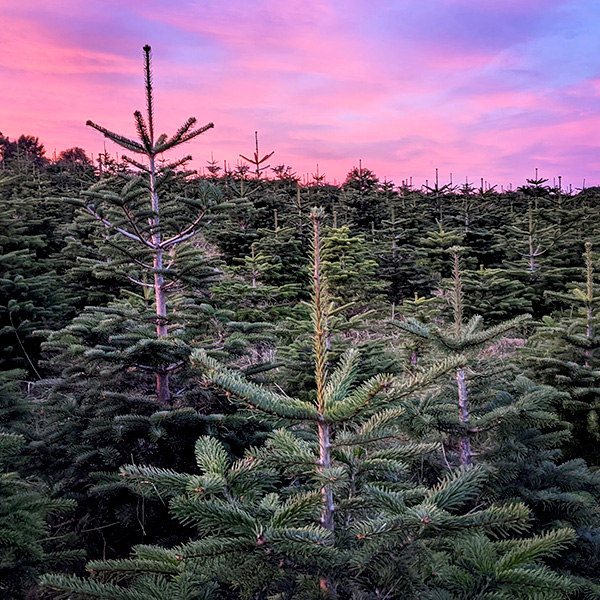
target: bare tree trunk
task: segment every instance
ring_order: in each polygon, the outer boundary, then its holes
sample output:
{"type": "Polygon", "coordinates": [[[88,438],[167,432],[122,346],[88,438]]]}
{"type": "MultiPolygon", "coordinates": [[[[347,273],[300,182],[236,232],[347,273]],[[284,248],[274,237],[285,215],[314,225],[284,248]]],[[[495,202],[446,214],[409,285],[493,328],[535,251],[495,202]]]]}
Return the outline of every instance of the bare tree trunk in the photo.
{"type": "MultiPolygon", "coordinates": [[[[592,322],[592,307],[588,306],[586,309],[586,316],[587,320],[586,329],[586,336],[587,340],[591,343],[593,333],[592,322]]],[[[585,359],[584,366],[589,368],[592,355],[591,348],[586,348],[585,353],[584,351],[585,359]]]]}
{"type": "Polygon", "coordinates": [[[536,267],[535,258],[536,254],[534,249],[533,246],[533,238],[530,234],[529,239],[529,252],[528,256],[529,266],[529,270],[531,273],[535,272],[536,267]]]}
{"type": "MultiPolygon", "coordinates": [[[[468,394],[467,389],[465,372],[463,368],[459,368],[456,372],[456,377],[458,388],[459,419],[462,424],[469,424],[469,419],[468,394]]],[[[472,452],[469,437],[461,437],[459,441],[459,458],[461,466],[468,466],[472,464],[472,452]]]]}
{"type": "MultiPolygon", "coordinates": [[[[319,419],[318,424],[319,450],[319,470],[323,471],[331,467],[330,436],[330,425],[325,420],[319,419]]],[[[334,531],[334,521],[333,517],[335,508],[331,486],[325,485],[322,490],[323,504],[321,519],[322,526],[333,533],[334,531]]]]}
{"type": "MultiPolygon", "coordinates": [[[[167,337],[168,333],[167,309],[165,285],[163,273],[163,251],[160,247],[161,240],[160,225],[160,209],[158,195],[156,188],[156,169],[154,156],[150,155],[149,159],[150,165],[150,182],[151,202],[153,214],[150,220],[152,241],[155,248],[153,261],[156,322],[156,332],[157,338],[167,337]]],[[[164,404],[170,404],[169,374],[167,370],[158,368],[156,372],[156,394],[159,401],[164,404]]]]}

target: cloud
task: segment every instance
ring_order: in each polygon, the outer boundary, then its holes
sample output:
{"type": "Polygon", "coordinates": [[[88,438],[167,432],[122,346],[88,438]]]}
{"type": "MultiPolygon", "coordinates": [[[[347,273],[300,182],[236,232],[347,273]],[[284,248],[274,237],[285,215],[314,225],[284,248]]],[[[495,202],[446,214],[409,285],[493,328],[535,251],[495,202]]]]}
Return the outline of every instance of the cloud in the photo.
{"type": "Polygon", "coordinates": [[[167,0],[89,0],[77,4],[67,0],[4,0],[0,12],[2,18],[0,72],[3,100],[0,106],[0,130],[14,138],[23,132],[37,134],[50,150],[80,145],[97,154],[104,141],[82,124],[90,118],[117,132],[134,135],[132,111],[143,106],[141,45],[153,44],[158,129],[172,132],[191,114],[217,125],[189,147],[201,166],[210,155],[233,162],[253,145],[253,131],[258,130],[265,151],[276,150],[273,161],[292,165],[297,172],[314,171],[317,161],[329,177],[341,180],[359,158],[382,177],[432,179],[436,166],[443,173],[501,182],[524,180],[537,167],[560,170],[577,181],[597,170],[595,133],[600,79],[600,9],[594,0],[434,0],[418,3],[413,0],[240,0],[183,0],[175,5],[167,0]]]}

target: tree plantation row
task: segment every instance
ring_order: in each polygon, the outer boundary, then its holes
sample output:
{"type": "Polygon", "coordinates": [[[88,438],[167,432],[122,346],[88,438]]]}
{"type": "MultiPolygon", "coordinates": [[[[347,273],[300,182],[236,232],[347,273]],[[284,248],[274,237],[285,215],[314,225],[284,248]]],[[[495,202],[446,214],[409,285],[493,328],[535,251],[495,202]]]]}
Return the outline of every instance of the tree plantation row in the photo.
{"type": "Polygon", "coordinates": [[[0,597],[9,599],[118,600],[283,600],[287,599],[394,600],[586,600],[600,597],[600,336],[600,292],[596,274],[600,245],[600,188],[566,191],[538,177],[513,190],[436,183],[420,189],[381,181],[368,168],[353,168],[342,185],[330,185],[320,173],[303,184],[285,164],[269,170],[259,149],[234,170],[210,161],[203,176],[187,171],[181,145],[193,139],[208,145],[212,127],[189,119],[171,136],[159,134],[155,123],[150,47],[144,47],[145,110],[134,114],[138,137],[130,139],[93,122],[87,124],[124,149],[119,162],[104,153],[95,164],[77,147],[48,161],[38,138],[0,139],[0,597]]]}

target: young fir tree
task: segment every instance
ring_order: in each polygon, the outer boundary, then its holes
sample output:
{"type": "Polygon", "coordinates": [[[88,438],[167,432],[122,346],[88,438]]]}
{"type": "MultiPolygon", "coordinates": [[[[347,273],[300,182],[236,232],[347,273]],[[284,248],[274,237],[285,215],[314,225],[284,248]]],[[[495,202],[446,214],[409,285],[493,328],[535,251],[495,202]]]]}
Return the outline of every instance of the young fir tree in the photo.
{"type": "MultiPolygon", "coordinates": [[[[289,215],[285,216],[284,226],[280,226],[280,219],[277,212],[274,214],[274,228],[264,228],[260,230],[261,238],[256,245],[256,249],[265,256],[266,263],[263,277],[266,284],[276,286],[295,286],[300,288],[298,296],[306,299],[308,295],[309,283],[309,275],[307,265],[308,248],[306,243],[304,231],[300,236],[298,232],[298,228],[291,225],[289,221],[293,222],[289,215]]],[[[302,230],[305,225],[301,224],[302,230]]]]}
{"type": "MultiPolygon", "coordinates": [[[[118,190],[102,182],[92,188],[78,204],[106,229],[105,250],[112,249],[105,262],[107,268],[119,270],[132,284],[151,290],[155,315],[155,330],[154,353],[169,355],[168,340],[173,321],[169,311],[169,294],[183,282],[191,280],[197,282],[207,277],[205,259],[198,255],[190,241],[198,235],[202,224],[216,199],[205,193],[201,198],[179,196],[174,200],[161,194],[174,179],[182,176],[175,170],[190,160],[189,155],[172,163],[159,161],[158,157],[191,140],[213,127],[212,122],[195,130],[196,118],[190,118],[170,138],[165,134],[155,136],[154,109],[150,46],[144,46],[144,69],[146,100],[146,115],[137,110],[134,114],[139,139],[135,140],[112,132],[90,120],[86,123],[123,148],[145,159],[145,163],[123,156],[124,160],[140,173],[126,178],[125,186],[118,190]]],[[[157,399],[166,406],[173,401],[170,383],[171,373],[182,364],[176,359],[152,365],[156,381],[155,386],[157,399]]],[[[151,341],[146,337],[146,346],[151,341]]]]}
{"type": "Polygon", "coordinates": [[[373,171],[362,167],[362,163],[359,160],[359,168],[355,167],[348,173],[342,186],[343,194],[343,203],[342,210],[347,212],[350,225],[359,232],[363,233],[370,232],[373,228],[378,229],[386,215],[385,197],[380,193],[380,184],[379,180],[373,171]]]}
{"type": "Polygon", "coordinates": [[[349,315],[374,309],[383,299],[380,293],[383,286],[376,278],[378,265],[376,261],[369,257],[369,245],[364,236],[353,235],[349,227],[344,226],[336,228],[330,228],[325,231],[322,254],[323,270],[328,282],[328,288],[332,298],[340,305],[346,304],[350,306],[349,315]]]}
{"type": "Polygon", "coordinates": [[[53,540],[48,520],[52,516],[56,516],[73,508],[73,502],[52,499],[40,483],[23,479],[14,469],[13,463],[25,442],[22,436],[5,432],[0,429],[0,595],[7,600],[22,600],[29,596],[41,572],[57,566],[61,563],[65,565],[72,559],[81,556],[78,552],[59,552],[60,544],[53,540]]]}
{"type": "Polygon", "coordinates": [[[592,245],[588,241],[585,245],[584,262],[585,282],[572,282],[567,293],[548,291],[547,295],[564,306],[565,310],[553,316],[544,316],[528,343],[526,354],[530,370],[537,377],[569,394],[569,399],[563,403],[562,416],[573,425],[573,438],[565,447],[568,456],[582,457],[595,465],[600,464],[600,454],[598,447],[600,436],[599,414],[600,404],[599,324],[600,314],[599,310],[600,290],[595,278],[592,245]]]}
{"type": "Polygon", "coordinates": [[[173,514],[195,527],[195,538],[172,549],[140,545],[130,560],[90,562],[90,578],[45,576],[44,587],[75,598],[186,600],[210,597],[275,598],[405,599],[475,598],[562,599],[574,588],[568,579],[551,571],[539,560],[558,551],[574,537],[569,529],[556,530],[532,538],[495,540],[485,535],[522,530],[528,517],[523,505],[511,503],[480,508],[476,501],[487,476],[481,468],[460,469],[446,475],[433,488],[414,481],[415,467],[433,447],[409,440],[403,432],[406,398],[451,367],[452,362],[404,382],[383,373],[360,383],[356,378],[357,353],[351,350],[333,367],[327,348],[328,296],[320,260],[319,212],[314,214],[313,326],[315,394],[298,399],[251,383],[199,351],[193,357],[208,381],[233,395],[252,411],[277,424],[265,446],[251,449],[242,459],[233,459],[222,444],[210,437],[201,437],[196,444],[197,474],[183,474],[153,467],[127,466],[121,472],[130,485],[144,495],[157,493],[169,499],[173,514]]]}
{"type": "MultiPolygon", "coordinates": [[[[125,159],[136,169],[102,180],[77,202],[88,216],[87,226],[93,233],[94,253],[85,257],[85,263],[99,278],[110,277],[105,293],[109,298],[113,282],[121,281],[120,296],[106,305],[86,307],[67,327],[46,333],[47,368],[56,375],[41,382],[45,410],[39,414],[35,447],[37,463],[57,495],[77,499],[78,507],[73,526],[91,557],[126,555],[133,543],[148,540],[173,543],[182,532],[167,519],[165,506],[158,501],[141,505],[129,491],[115,488],[100,494],[91,493],[91,472],[115,470],[126,461],[155,462],[166,468],[189,468],[184,459],[199,434],[209,432],[217,420],[206,413],[219,412],[219,399],[200,387],[188,363],[193,347],[207,347],[223,355],[243,352],[238,345],[226,344],[231,319],[210,305],[208,284],[216,278],[215,253],[200,235],[200,229],[221,198],[213,186],[176,171],[187,160],[158,164],[158,155],[196,137],[210,126],[194,129],[195,119],[190,119],[170,138],[154,133],[150,48],[144,47],[147,115],[135,112],[139,141],[131,140],[93,125],[116,143],[145,157],[146,163],[125,159]]],[[[242,446],[252,431],[239,432],[242,446]]]]}
{"type": "Polygon", "coordinates": [[[461,361],[455,372],[456,385],[452,393],[456,397],[455,417],[450,419],[445,426],[458,432],[457,451],[459,464],[464,467],[472,464],[474,455],[470,439],[482,431],[487,431],[493,423],[502,419],[501,412],[490,411],[488,405],[474,406],[470,398],[470,377],[482,378],[487,374],[478,370],[486,366],[483,360],[477,365],[480,352],[494,341],[512,331],[529,318],[527,314],[486,329],[481,316],[477,315],[465,322],[464,315],[463,281],[460,263],[460,255],[463,248],[455,246],[448,249],[452,257],[452,286],[447,295],[452,314],[452,322],[447,328],[425,325],[411,318],[394,322],[397,326],[411,335],[428,341],[433,344],[446,355],[452,356],[460,353],[461,361]]]}
{"type": "Polygon", "coordinates": [[[424,215],[420,212],[407,205],[407,193],[400,197],[395,194],[386,195],[390,217],[382,221],[381,229],[377,232],[374,245],[378,266],[378,275],[385,283],[385,290],[389,303],[393,306],[400,305],[405,298],[412,298],[415,294],[424,295],[431,291],[433,284],[432,273],[420,263],[424,253],[419,243],[424,225],[424,215]]]}
{"type": "Polygon", "coordinates": [[[568,425],[558,414],[567,394],[549,386],[538,384],[521,375],[516,377],[481,383],[471,393],[478,396],[477,403],[486,403],[490,411],[503,416],[487,433],[486,437],[478,440],[477,462],[488,466],[491,473],[487,492],[489,500],[500,501],[517,498],[526,503],[531,512],[531,525],[533,532],[540,533],[564,526],[572,527],[576,533],[576,543],[558,560],[553,559],[548,562],[559,572],[569,574],[580,586],[575,598],[594,598],[600,591],[600,473],[592,471],[582,459],[563,460],[562,448],[572,440],[568,425]]]}
{"type": "Polygon", "coordinates": [[[457,231],[449,231],[445,229],[443,223],[438,222],[438,231],[431,231],[426,236],[421,238],[420,245],[424,251],[420,264],[427,267],[432,274],[432,277],[440,282],[444,279],[451,276],[451,268],[447,259],[447,253],[450,248],[460,245],[464,238],[464,234],[457,231]]]}
{"type": "MultiPolygon", "coordinates": [[[[558,416],[567,394],[549,386],[537,384],[521,375],[514,377],[509,355],[514,354],[513,339],[489,345],[495,336],[511,323],[506,321],[488,330],[480,329],[479,341],[473,334],[470,341],[473,345],[469,351],[464,334],[463,340],[456,339],[456,332],[440,330],[442,338],[435,339],[440,329],[430,325],[429,334],[413,319],[408,319],[405,329],[414,334],[418,329],[422,345],[418,351],[427,357],[427,343],[443,348],[444,353],[462,351],[466,360],[466,369],[457,369],[455,385],[423,398],[411,408],[421,421],[432,426],[443,434],[461,435],[455,421],[468,419],[470,439],[464,437],[458,441],[459,453],[455,460],[453,452],[444,452],[444,459],[454,464],[465,462],[461,451],[470,449],[472,462],[489,469],[490,477],[484,496],[487,502],[520,499],[532,510],[532,530],[539,534],[567,524],[578,533],[575,548],[559,561],[553,561],[554,568],[575,578],[580,586],[578,598],[593,597],[598,591],[599,580],[592,565],[598,565],[598,543],[600,479],[581,459],[563,462],[561,448],[571,440],[568,425],[558,416]],[[477,344],[487,339],[483,347],[477,344]]],[[[455,301],[461,298],[461,273],[454,254],[455,278],[450,298],[454,309],[454,324],[463,321],[455,316],[460,310],[455,301]]]]}
{"type": "MultiPolygon", "coordinates": [[[[360,348],[359,372],[361,377],[368,377],[384,370],[397,371],[384,334],[374,314],[384,304],[384,298],[379,293],[382,287],[376,277],[377,262],[369,258],[369,245],[363,236],[352,235],[349,226],[324,227],[323,235],[322,262],[323,273],[327,281],[331,304],[328,322],[328,335],[327,344],[333,360],[337,360],[345,351],[354,346],[360,348]]],[[[312,354],[312,326],[309,306],[305,303],[298,303],[278,328],[278,356],[283,368],[280,376],[289,393],[297,394],[314,388],[314,372],[312,354]]]]}
{"type": "Polygon", "coordinates": [[[556,242],[557,237],[554,225],[545,222],[543,208],[535,208],[534,200],[529,200],[525,214],[514,214],[512,223],[506,226],[506,235],[504,243],[507,250],[507,259],[504,265],[507,274],[511,279],[521,282],[526,286],[528,295],[532,302],[535,316],[541,316],[541,309],[544,304],[544,290],[555,287],[563,278],[561,271],[553,266],[549,254],[556,242]]]}
{"type": "Polygon", "coordinates": [[[238,260],[239,266],[227,269],[218,284],[211,287],[211,302],[219,307],[218,312],[222,321],[233,332],[227,338],[223,348],[232,354],[237,354],[240,358],[253,364],[260,364],[268,368],[272,367],[268,358],[275,351],[276,339],[274,331],[276,324],[289,314],[300,292],[300,286],[296,284],[271,285],[265,281],[279,265],[274,265],[268,256],[259,251],[252,245],[251,254],[242,260],[238,260]],[[236,344],[239,345],[235,353],[234,350],[236,344]],[[226,323],[225,316],[229,319],[226,323]]]}
{"type": "Polygon", "coordinates": [[[251,253],[251,248],[261,237],[259,229],[274,218],[273,207],[271,200],[264,192],[269,183],[262,178],[256,178],[248,181],[246,177],[248,168],[245,164],[238,172],[227,171],[224,178],[220,183],[223,196],[226,202],[223,208],[223,220],[220,227],[207,232],[208,239],[218,247],[226,263],[233,265],[236,259],[241,259],[251,253]],[[266,197],[266,202],[261,201],[266,197]]]}

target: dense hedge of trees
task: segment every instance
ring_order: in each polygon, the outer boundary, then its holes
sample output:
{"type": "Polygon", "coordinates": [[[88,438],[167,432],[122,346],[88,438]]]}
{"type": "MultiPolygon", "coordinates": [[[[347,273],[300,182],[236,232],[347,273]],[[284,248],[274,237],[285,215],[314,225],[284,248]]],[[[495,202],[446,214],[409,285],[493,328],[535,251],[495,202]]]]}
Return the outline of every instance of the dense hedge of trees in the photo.
{"type": "Polygon", "coordinates": [[[0,595],[4,598],[158,600],[298,598],[471,600],[593,598],[600,597],[600,386],[598,265],[600,189],[567,190],[536,175],[514,191],[474,184],[395,185],[361,165],[351,170],[342,185],[330,185],[319,171],[303,183],[286,164],[266,168],[274,153],[257,152],[234,169],[211,160],[201,174],[186,170],[187,157],[164,160],[197,135],[210,147],[211,124],[198,128],[192,118],[170,137],[155,131],[149,47],[144,48],[146,107],[135,115],[138,138],[129,139],[93,123],[87,123],[126,150],[118,162],[105,152],[93,162],[81,148],[70,148],[49,160],[38,137],[0,138],[0,595]]]}

